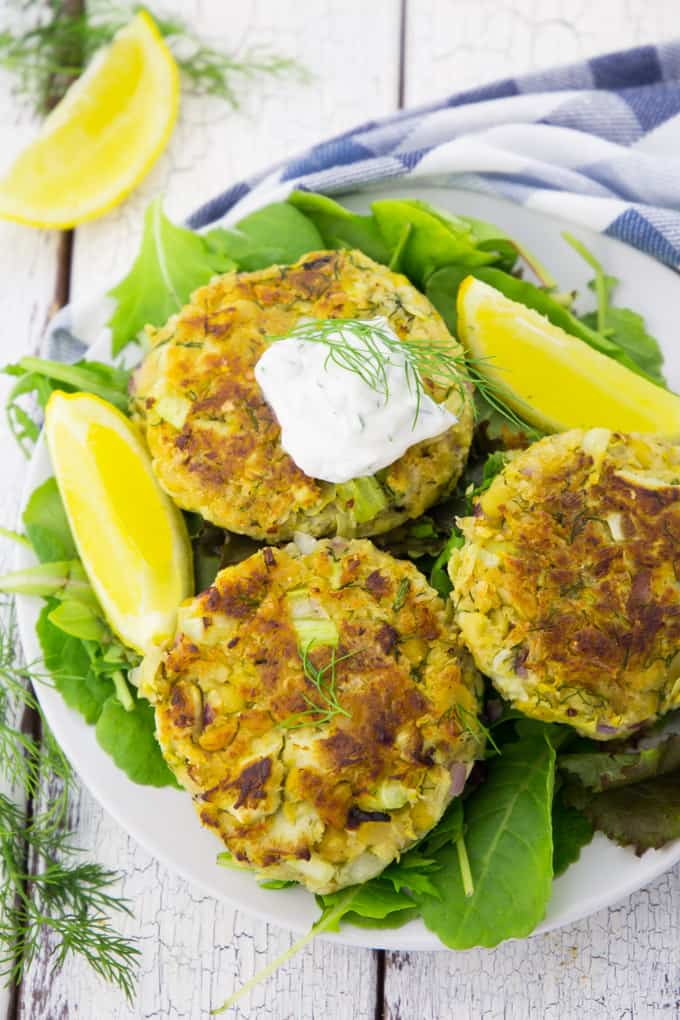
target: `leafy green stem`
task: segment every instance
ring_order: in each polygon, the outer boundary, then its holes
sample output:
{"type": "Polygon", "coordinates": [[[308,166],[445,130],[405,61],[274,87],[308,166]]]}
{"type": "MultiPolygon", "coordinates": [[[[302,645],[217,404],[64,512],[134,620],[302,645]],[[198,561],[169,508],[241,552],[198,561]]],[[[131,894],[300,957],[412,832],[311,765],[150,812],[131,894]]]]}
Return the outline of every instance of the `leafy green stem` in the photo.
{"type": "Polygon", "coordinates": [[[220,1007],[211,1011],[214,1016],[225,1012],[245,995],[271,976],[282,966],[306,947],[318,934],[334,928],[342,917],[346,914],[352,901],[357,895],[361,887],[354,886],[349,888],[345,895],[324,910],[320,918],[309,931],[242,986],[220,1007]]]}
{"type": "Polygon", "coordinates": [[[465,898],[470,898],[474,893],[474,884],[468,855],[465,843],[464,835],[461,832],[455,843],[461,875],[465,898]]]}

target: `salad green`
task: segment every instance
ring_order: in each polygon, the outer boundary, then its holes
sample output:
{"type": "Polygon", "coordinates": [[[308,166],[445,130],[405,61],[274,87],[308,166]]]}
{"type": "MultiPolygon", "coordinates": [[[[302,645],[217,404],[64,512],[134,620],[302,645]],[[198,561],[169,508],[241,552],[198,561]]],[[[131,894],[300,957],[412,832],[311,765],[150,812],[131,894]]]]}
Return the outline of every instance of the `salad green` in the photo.
{"type": "MultiPolygon", "coordinates": [[[[578,739],[563,728],[524,721],[502,709],[499,720],[487,705],[492,732],[480,786],[470,784],[429,836],[371,882],[318,899],[321,917],[299,946],[321,931],[336,930],[340,923],[395,927],[419,915],[446,945],[461,949],[528,935],[545,915],[553,878],[574,862],[597,828],[639,851],[680,835],[680,737],[671,728],[649,744],[644,733],[624,747],[602,746],[578,739]]],[[[369,215],[353,213],[328,196],[297,192],[247,217],[233,229],[216,228],[201,236],[169,222],[158,200],[148,208],[140,252],[129,274],[110,293],[117,303],[111,322],[114,355],[138,339],[146,324],[159,325],[183,306],[192,291],[217,273],[292,261],[311,249],[353,247],[407,275],[432,300],[452,330],[456,330],[455,299],[460,282],[471,273],[608,356],[663,385],[660,348],[637,313],[611,303],[616,283],[578,240],[567,239],[592,268],[596,309],[582,316],[573,311],[574,294],[559,292],[551,275],[498,227],[470,218],[442,213],[418,200],[374,201],[369,215]],[[539,286],[521,277],[523,263],[537,275],[539,286]]],[[[46,665],[65,701],[96,727],[98,741],[133,781],[157,786],[175,783],[153,737],[153,712],[126,684],[125,677],[138,660],[112,635],[82,571],[54,479],[34,492],[23,515],[26,534],[42,566],[0,580],[0,590],[29,590],[48,598],[37,625],[46,665]]],[[[508,447],[527,445],[537,434],[519,421],[499,425],[499,409],[478,400],[478,426],[470,462],[454,496],[419,519],[378,540],[382,548],[413,560],[444,598],[452,590],[446,570],[451,550],[463,542],[455,523],[504,466],[508,447]]],[[[83,389],[126,408],[127,371],[87,361],[71,366],[27,358],[5,370],[17,377],[7,409],[17,440],[28,446],[40,431],[24,402],[28,396],[42,409],[54,388],[83,389]]],[[[189,514],[198,588],[206,587],[221,567],[248,557],[259,543],[223,532],[189,514]]]]}

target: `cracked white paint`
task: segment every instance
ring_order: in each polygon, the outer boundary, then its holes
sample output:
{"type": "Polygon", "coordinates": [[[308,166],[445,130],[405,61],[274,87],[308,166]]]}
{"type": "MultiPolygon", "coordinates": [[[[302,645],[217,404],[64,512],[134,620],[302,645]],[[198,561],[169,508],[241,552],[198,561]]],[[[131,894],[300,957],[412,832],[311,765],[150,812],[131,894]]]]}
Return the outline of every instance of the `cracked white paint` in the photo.
{"type": "MultiPolygon", "coordinates": [[[[171,145],[138,192],[105,219],[77,230],[72,293],[77,296],[102,288],[126,270],[138,240],[143,208],[152,195],[164,191],[168,213],[179,218],[225,185],[352,124],[394,110],[397,95],[399,0],[282,0],[277,4],[263,0],[176,0],[172,5],[210,37],[241,49],[258,42],[299,57],[318,76],[311,86],[268,82],[252,88],[241,112],[233,114],[214,103],[186,100],[184,118],[171,145]]],[[[384,1014],[392,1020],[648,1020],[680,1016],[680,874],[676,869],[619,907],[564,930],[488,952],[387,955],[384,1014]]],[[[69,960],[60,975],[53,972],[48,937],[22,988],[20,1020],[198,1020],[292,942],[290,934],[257,921],[205,896],[153,860],[106,815],[86,792],[79,791],[71,803],[76,842],[98,861],[122,873],[121,894],[130,899],[133,915],[122,923],[125,934],[139,937],[142,959],[135,1001],[130,1006],[78,959],[69,960]]],[[[676,30],[677,0],[408,0],[405,101],[412,104],[494,78],[672,34],[676,30]]],[[[263,1020],[374,1020],[376,1001],[376,954],[318,943],[285,966],[230,1016],[263,1020]]],[[[51,237],[1,223],[0,261],[6,282],[1,355],[3,361],[33,348],[52,292],[54,247],[51,237]]],[[[0,522],[13,521],[23,463],[4,432],[0,432],[0,453],[4,484],[0,491],[0,522]]],[[[0,139],[13,131],[3,126],[0,139]]]]}

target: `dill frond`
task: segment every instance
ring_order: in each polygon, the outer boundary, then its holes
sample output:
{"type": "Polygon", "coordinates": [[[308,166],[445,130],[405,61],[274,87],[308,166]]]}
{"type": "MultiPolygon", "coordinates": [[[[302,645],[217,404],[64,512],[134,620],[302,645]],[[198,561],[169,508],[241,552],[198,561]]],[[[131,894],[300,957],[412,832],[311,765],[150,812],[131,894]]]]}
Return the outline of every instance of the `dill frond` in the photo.
{"type": "Polygon", "coordinates": [[[100,865],[80,860],[80,850],[73,845],[67,823],[71,773],[67,760],[47,727],[29,681],[41,682],[41,675],[17,664],[15,623],[6,603],[0,601],[0,777],[7,792],[0,792],[0,977],[8,984],[18,984],[41,947],[45,931],[54,938],[53,960],[58,968],[72,952],[83,957],[98,974],[117,985],[131,1001],[134,989],[134,970],[140,950],[116,931],[108,915],[115,910],[130,914],[129,904],[110,891],[118,876],[100,865]],[[41,722],[37,732],[24,729],[20,717],[28,711],[41,722]],[[39,788],[49,780],[56,791],[44,805],[39,799],[39,788]]]}
{"type": "Polygon", "coordinates": [[[82,14],[68,15],[62,11],[60,0],[14,0],[13,7],[33,22],[26,27],[0,30],[0,65],[16,75],[16,92],[30,102],[40,114],[49,108],[55,77],[66,84],[81,74],[96,52],[111,42],[116,33],[140,10],[147,10],[173,53],[188,91],[194,94],[215,96],[234,108],[239,106],[241,85],[263,77],[293,77],[302,82],[308,81],[311,75],[297,61],[261,48],[253,48],[241,54],[230,54],[217,49],[192,31],[184,20],[155,11],[146,4],[113,4],[98,0],[90,0],[82,14]]]}
{"type": "Polygon", "coordinates": [[[366,321],[348,318],[333,318],[325,320],[312,320],[301,323],[285,336],[271,336],[266,339],[273,342],[289,338],[324,344],[328,349],[327,361],[358,376],[370,388],[386,401],[390,398],[387,365],[403,365],[409,391],[414,395],[416,403],[413,426],[416,424],[425,390],[425,380],[446,390],[456,389],[463,399],[469,385],[474,386],[492,408],[516,427],[525,427],[525,423],[503,400],[503,388],[486,377],[483,371],[484,359],[476,359],[452,352],[451,346],[447,341],[422,338],[400,339],[377,321],[366,321]]]}
{"type": "Polygon", "coordinates": [[[308,708],[284,720],[281,724],[285,729],[296,729],[310,724],[319,725],[329,724],[338,714],[350,718],[351,714],[340,703],[337,692],[337,665],[357,654],[356,650],[337,657],[335,647],[331,648],[330,659],[324,667],[316,667],[310,656],[315,641],[311,641],[303,648],[299,649],[304,675],[316,691],[311,697],[304,692],[302,696],[308,708]]]}

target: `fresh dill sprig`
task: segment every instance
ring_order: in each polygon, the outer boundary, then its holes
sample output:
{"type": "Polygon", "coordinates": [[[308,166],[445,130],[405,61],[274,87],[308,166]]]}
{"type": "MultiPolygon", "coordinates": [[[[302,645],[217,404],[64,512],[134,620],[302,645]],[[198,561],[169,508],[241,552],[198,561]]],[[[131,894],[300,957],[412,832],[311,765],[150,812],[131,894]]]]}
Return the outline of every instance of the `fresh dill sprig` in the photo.
{"type": "Polygon", "coordinates": [[[303,691],[302,696],[308,708],[291,716],[280,724],[287,729],[294,729],[309,725],[311,721],[316,725],[326,725],[339,714],[349,718],[351,714],[338,702],[336,665],[356,655],[355,651],[337,657],[335,647],[332,647],[329,661],[324,667],[316,667],[310,656],[314,643],[313,639],[303,648],[298,649],[305,677],[315,688],[316,694],[311,697],[303,691]]]}
{"type": "Polygon", "coordinates": [[[14,5],[24,17],[34,15],[31,27],[0,30],[0,65],[16,74],[18,93],[26,97],[41,114],[48,109],[53,95],[55,77],[65,83],[80,75],[97,51],[110,43],[116,33],[140,10],[148,11],[172,51],[190,93],[217,97],[236,109],[239,105],[239,83],[247,83],[261,76],[292,76],[304,82],[311,77],[297,61],[262,49],[251,49],[239,55],[223,52],[195,34],[181,18],[166,15],[142,4],[113,4],[99,0],[88,0],[84,13],[72,15],[63,12],[61,0],[14,0],[14,5]]]}
{"type": "Polygon", "coordinates": [[[474,385],[490,406],[516,427],[524,427],[524,422],[503,401],[503,388],[488,379],[481,370],[484,361],[452,352],[450,342],[425,338],[399,339],[378,320],[366,321],[349,318],[334,318],[325,320],[312,320],[301,323],[285,336],[269,336],[269,343],[291,338],[324,344],[328,349],[326,363],[331,362],[344,370],[352,372],[387,402],[390,394],[387,367],[392,366],[403,367],[408,387],[416,402],[413,427],[417,422],[425,389],[425,381],[447,390],[456,389],[463,400],[468,385],[474,385]]]}
{"type": "Polygon", "coordinates": [[[49,731],[29,682],[32,673],[16,664],[14,621],[5,602],[0,604],[0,774],[3,790],[0,794],[0,978],[16,986],[39,951],[45,931],[56,940],[52,957],[58,968],[71,953],[82,956],[99,975],[119,986],[130,1001],[134,990],[134,971],[140,949],[115,931],[108,916],[111,911],[130,913],[129,905],[110,891],[118,876],[99,865],[78,860],[79,850],[73,846],[67,824],[70,771],[66,758],[49,731]],[[44,807],[39,798],[39,787],[51,777],[58,791],[44,807]],[[36,732],[26,729],[18,717],[27,712],[40,722],[36,732]]]}

